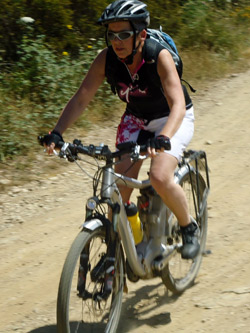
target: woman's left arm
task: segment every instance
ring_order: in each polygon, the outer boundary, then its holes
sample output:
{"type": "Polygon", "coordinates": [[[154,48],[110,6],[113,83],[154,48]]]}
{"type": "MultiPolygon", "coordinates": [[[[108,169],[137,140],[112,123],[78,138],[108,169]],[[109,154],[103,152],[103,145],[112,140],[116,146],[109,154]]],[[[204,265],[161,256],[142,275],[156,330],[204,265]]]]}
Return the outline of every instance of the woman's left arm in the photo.
{"type": "Polygon", "coordinates": [[[176,132],[179,128],[182,122],[185,115],[186,109],[184,94],[182,89],[181,82],[176,69],[173,59],[170,53],[166,50],[163,50],[159,53],[157,65],[157,70],[160,77],[165,96],[167,100],[170,110],[169,118],[167,122],[163,128],[160,134],[168,136],[170,139],[176,132]]]}

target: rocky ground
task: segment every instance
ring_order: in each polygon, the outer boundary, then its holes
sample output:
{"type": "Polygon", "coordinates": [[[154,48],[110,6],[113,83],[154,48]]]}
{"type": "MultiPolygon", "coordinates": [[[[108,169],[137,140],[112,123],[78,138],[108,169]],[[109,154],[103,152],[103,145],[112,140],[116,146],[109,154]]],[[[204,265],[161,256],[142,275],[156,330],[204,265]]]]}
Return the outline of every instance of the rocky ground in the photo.
{"type": "MultiPolygon", "coordinates": [[[[167,292],[159,279],[129,284],[129,292],[124,298],[122,324],[119,328],[119,333],[132,332],[140,333],[161,332],[227,332],[250,332],[250,234],[249,230],[250,220],[249,196],[250,192],[250,136],[249,132],[250,114],[250,71],[242,74],[231,75],[196,93],[194,97],[196,116],[196,132],[190,148],[203,149],[207,152],[210,170],[211,188],[209,199],[209,223],[207,247],[211,251],[211,255],[204,257],[201,269],[195,285],[178,298],[167,292]]],[[[74,164],[44,155],[42,151],[31,168],[25,171],[35,176],[32,181],[22,185],[5,187],[5,191],[0,194],[0,265],[1,269],[0,290],[0,333],[14,332],[51,333],[56,332],[55,306],[58,283],[62,266],[67,252],[84,218],[84,203],[90,192],[91,180],[74,164]]],[[[114,143],[115,129],[120,117],[116,117],[102,126],[93,128],[85,139],[86,143],[98,143],[102,141],[110,145],[114,143]]],[[[0,181],[1,185],[11,184],[8,175],[2,170],[0,181]]],[[[84,164],[84,170],[92,174],[93,166],[84,164]]]]}

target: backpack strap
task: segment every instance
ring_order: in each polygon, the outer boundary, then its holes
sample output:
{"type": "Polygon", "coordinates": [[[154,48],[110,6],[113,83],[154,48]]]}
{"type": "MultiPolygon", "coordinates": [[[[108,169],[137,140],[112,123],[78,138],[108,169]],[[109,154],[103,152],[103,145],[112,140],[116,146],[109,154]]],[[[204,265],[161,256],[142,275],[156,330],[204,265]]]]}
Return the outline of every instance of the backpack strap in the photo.
{"type": "Polygon", "coordinates": [[[143,57],[145,61],[147,68],[147,75],[153,83],[155,85],[158,87],[161,87],[161,83],[160,78],[157,71],[157,64],[158,56],[160,52],[164,48],[161,44],[156,42],[156,41],[149,38],[148,37],[145,41],[143,49],[143,57]]]}
{"type": "Polygon", "coordinates": [[[162,49],[165,49],[164,46],[163,46],[155,40],[151,39],[152,38],[147,38],[145,41],[143,49],[143,57],[146,63],[152,63],[156,62],[157,64],[158,56],[159,54],[162,49]]]}
{"type": "MultiPolygon", "coordinates": [[[[147,65],[147,74],[151,80],[157,87],[161,87],[161,83],[160,78],[157,71],[157,64],[158,56],[161,50],[166,48],[155,40],[148,38],[150,39],[146,39],[143,50],[143,57],[147,65]]],[[[179,67],[176,66],[177,71],[181,81],[186,83],[192,92],[196,92],[196,90],[185,80],[181,78],[183,68],[183,64],[181,58],[179,57],[180,62],[179,63],[179,67]]]]}
{"type": "Polygon", "coordinates": [[[146,41],[145,41],[147,45],[148,50],[145,52],[148,54],[149,58],[152,56],[156,57],[156,61],[157,61],[158,55],[161,50],[164,49],[168,50],[168,51],[171,55],[175,64],[178,74],[180,78],[182,77],[183,67],[182,59],[179,55],[175,45],[174,42],[170,36],[165,33],[161,31],[150,29],[148,29],[148,33],[146,41]],[[154,53],[157,52],[156,54],[154,53]]]}
{"type": "Polygon", "coordinates": [[[194,93],[196,92],[196,89],[193,88],[190,84],[190,83],[183,79],[181,79],[181,81],[187,84],[190,90],[194,93]]]}

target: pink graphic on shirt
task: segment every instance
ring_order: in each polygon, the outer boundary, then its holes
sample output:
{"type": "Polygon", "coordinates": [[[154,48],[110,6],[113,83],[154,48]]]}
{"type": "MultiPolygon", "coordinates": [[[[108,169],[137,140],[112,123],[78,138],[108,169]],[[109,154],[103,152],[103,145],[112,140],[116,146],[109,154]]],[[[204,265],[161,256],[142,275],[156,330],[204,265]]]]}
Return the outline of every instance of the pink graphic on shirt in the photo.
{"type": "Polygon", "coordinates": [[[131,102],[129,101],[129,97],[131,96],[138,97],[146,96],[147,94],[147,87],[145,90],[141,90],[138,85],[134,86],[133,86],[131,82],[128,87],[125,83],[118,83],[118,84],[121,88],[118,92],[119,98],[127,103],[131,102]]]}
{"type": "Polygon", "coordinates": [[[116,145],[120,143],[122,143],[130,141],[134,141],[133,138],[133,134],[134,136],[137,131],[139,134],[140,129],[144,129],[145,128],[144,121],[143,119],[140,119],[130,114],[124,114],[118,127],[117,135],[116,140],[116,145]]]}

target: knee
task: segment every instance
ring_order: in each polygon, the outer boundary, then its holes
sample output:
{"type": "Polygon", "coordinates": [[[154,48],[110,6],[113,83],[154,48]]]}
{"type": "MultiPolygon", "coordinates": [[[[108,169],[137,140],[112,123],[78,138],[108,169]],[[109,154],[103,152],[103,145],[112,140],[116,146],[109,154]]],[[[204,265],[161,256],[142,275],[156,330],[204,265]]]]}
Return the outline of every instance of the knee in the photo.
{"type": "Polygon", "coordinates": [[[158,193],[164,188],[164,191],[171,190],[172,182],[172,177],[165,171],[166,172],[159,171],[161,170],[156,171],[152,170],[150,173],[150,177],[151,185],[155,188],[158,193]]]}
{"type": "Polygon", "coordinates": [[[175,185],[174,178],[174,172],[177,165],[177,161],[176,158],[170,155],[163,153],[164,154],[159,154],[151,163],[150,174],[150,178],[152,186],[153,186],[160,196],[163,192],[165,194],[163,195],[171,193],[172,190],[175,185]]]}

